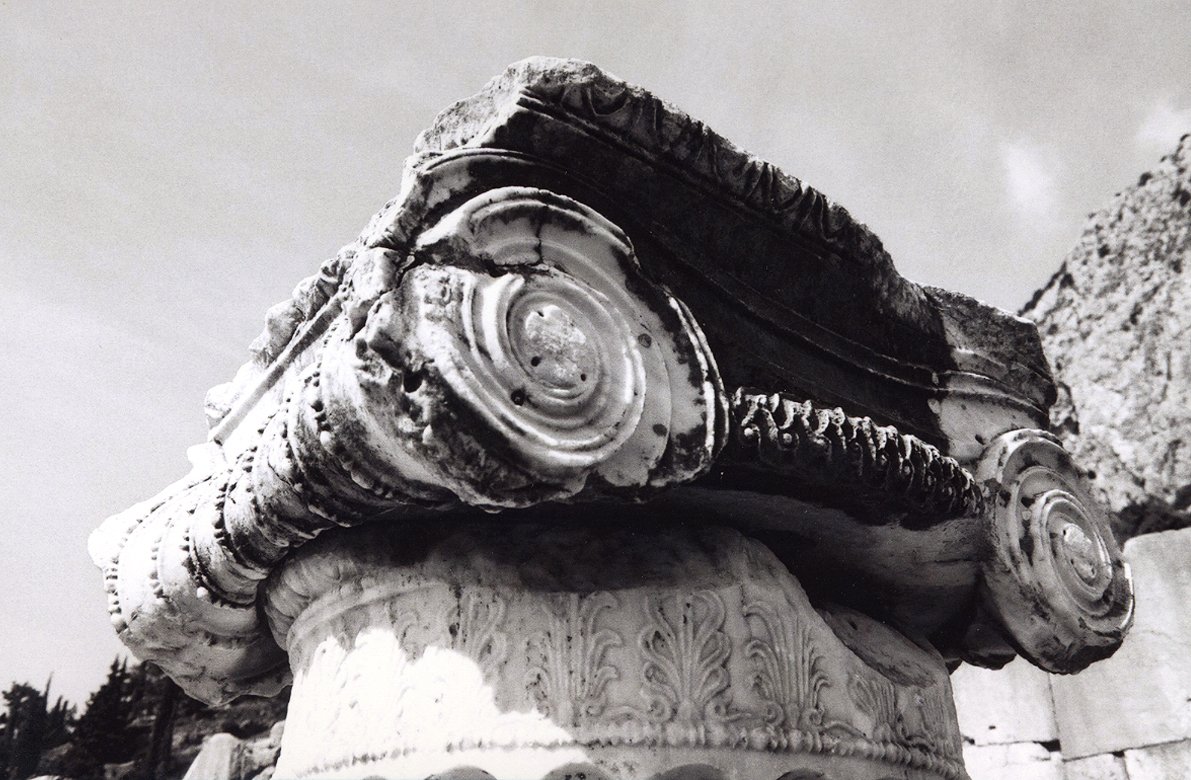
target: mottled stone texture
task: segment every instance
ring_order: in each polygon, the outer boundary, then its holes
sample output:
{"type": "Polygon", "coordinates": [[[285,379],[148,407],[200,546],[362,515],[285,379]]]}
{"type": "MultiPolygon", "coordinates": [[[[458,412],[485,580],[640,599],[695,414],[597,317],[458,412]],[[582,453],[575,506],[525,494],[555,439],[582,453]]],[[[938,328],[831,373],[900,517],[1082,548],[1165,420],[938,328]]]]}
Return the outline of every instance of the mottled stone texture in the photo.
{"type": "Polygon", "coordinates": [[[514,65],[475,95],[445,110],[417,141],[398,192],[355,240],[271,311],[250,363],[206,399],[211,441],[193,450],[194,472],[156,497],[110,519],[91,537],[91,555],[104,572],[112,623],[128,646],[208,702],[295,685],[279,771],[314,776],[459,777],[482,766],[505,778],[833,777],[928,780],[964,777],[945,668],[960,660],[997,667],[1017,653],[1046,670],[1069,674],[1115,652],[1132,618],[1130,577],[1077,465],[1045,427],[1054,388],[1033,324],[957,294],[922,287],[899,276],[877,237],[821,193],[740,149],[679,109],[587,63],[536,57],[514,65]]]}
{"type": "Polygon", "coordinates": [[[1191,136],[1184,136],[1176,150],[1091,217],[1082,237],[1053,278],[1021,312],[1036,321],[1059,384],[1059,400],[1052,409],[1052,423],[1066,445],[1091,473],[1093,487],[1114,513],[1114,529],[1119,537],[1191,525],[1191,335],[1191,136]]]}
{"type": "Polygon", "coordinates": [[[965,763],[971,780],[1066,780],[1062,758],[1038,743],[1012,743],[983,746],[966,746],[964,752],[965,763]]]}
{"type": "Polygon", "coordinates": [[[973,780],[1023,776],[1014,761],[1030,752],[1041,757],[1043,745],[1061,746],[1067,780],[1182,780],[1191,775],[1191,690],[1187,648],[1191,646],[1191,623],[1186,618],[1191,589],[1186,570],[1191,559],[1191,530],[1169,531],[1191,524],[1191,391],[1191,319],[1187,314],[1191,293],[1188,266],[1191,255],[1191,136],[1184,136],[1176,150],[1090,218],[1086,231],[1059,271],[1022,311],[1037,321],[1058,381],[1059,398],[1051,413],[1055,431],[1090,474],[1093,492],[1113,510],[1110,516],[1136,580],[1139,613],[1132,634],[1115,657],[1077,676],[1028,680],[1017,674],[997,675],[966,669],[953,675],[961,726],[971,745],[966,751],[973,780]],[[1038,744],[996,754],[983,746],[1007,733],[1017,741],[1038,744]],[[1056,722],[1057,734],[1037,728],[1040,714],[1056,722]]]}
{"type": "Polygon", "coordinates": [[[388,529],[378,526],[323,538],[303,548],[269,584],[265,604],[271,627],[291,658],[295,680],[278,771],[279,777],[426,777],[467,765],[499,778],[560,778],[564,766],[572,777],[632,780],[673,776],[770,780],[796,773],[861,780],[963,778],[959,736],[943,659],[877,622],[845,607],[811,605],[795,579],[766,547],[727,528],[587,529],[556,524],[512,525],[506,522],[444,528],[437,524],[388,529]]]}
{"type": "MultiPolygon", "coordinates": [[[[1076,759],[1064,762],[1065,780],[1129,780],[1126,770],[1123,756],[1111,754],[1102,754],[1082,759],[1076,759]]],[[[973,780],[982,780],[974,775],[973,780]]],[[[1151,776],[1150,780],[1160,780],[1151,776]]]]}
{"type": "Polygon", "coordinates": [[[972,780],[1064,780],[1065,763],[1060,747],[1049,678],[1046,673],[1019,659],[996,671],[965,666],[952,673],[958,719],[965,744],[964,752],[966,768],[972,780]]]}
{"type": "Polygon", "coordinates": [[[1028,772],[1052,771],[1039,763],[1060,755],[1067,780],[1184,780],[1191,775],[1191,708],[1191,626],[1186,607],[1191,600],[1191,528],[1137,536],[1125,544],[1124,555],[1134,574],[1139,600],[1137,621],[1117,655],[1075,676],[1049,676],[1016,662],[998,673],[964,667],[952,675],[960,726],[965,740],[965,757],[972,780],[993,780],[1032,776],[1028,772]]]}
{"type": "Polygon", "coordinates": [[[1066,756],[1078,757],[1191,739],[1191,613],[1187,608],[1191,595],[1191,528],[1136,537],[1126,544],[1125,555],[1131,566],[1139,595],[1139,604],[1134,631],[1115,657],[1076,676],[1052,679],[1061,742],[1066,756]]]}
{"type": "Polygon", "coordinates": [[[564,194],[592,203],[631,237],[648,273],[680,297],[703,327],[727,384],[790,391],[855,414],[867,414],[918,436],[956,457],[969,460],[1008,425],[1040,427],[1055,391],[1032,326],[967,297],[918,285],[900,276],[878,237],[827,196],[768,162],[748,154],[681,109],[590,64],[571,60],[533,58],[514,64],[478,93],[443,111],[414,147],[427,158],[472,151],[472,168],[496,179],[509,175],[507,153],[530,155],[540,169],[532,175],[564,194]],[[498,166],[479,150],[501,150],[506,160],[498,166]],[[550,168],[567,171],[564,177],[551,176],[550,168]]]}

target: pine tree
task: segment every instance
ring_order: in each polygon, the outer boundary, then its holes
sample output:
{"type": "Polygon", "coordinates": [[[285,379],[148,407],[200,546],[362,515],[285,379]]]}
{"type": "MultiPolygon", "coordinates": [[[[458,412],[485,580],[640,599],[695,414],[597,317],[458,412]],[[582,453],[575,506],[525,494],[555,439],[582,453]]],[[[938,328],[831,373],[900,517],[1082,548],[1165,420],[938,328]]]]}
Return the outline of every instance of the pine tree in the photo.
{"type": "Polygon", "coordinates": [[[27,684],[15,683],[3,695],[6,706],[0,763],[0,775],[10,780],[24,780],[35,773],[40,758],[48,723],[46,707],[46,694],[27,684]]]}
{"type": "MultiPolygon", "coordinates": [[[[65,744],[71,740],[76,718],[75,707],[67,702],[63,697],[59,696],[53,707],[48,710],[46,731],[43,743],[43,748],[47,749],[65,744]]],[[[49,689],[47,685],[46,697],[48,702],[49,689]]]]}
{"type": "Polygon", "coordinates": [[[78,718],[74,731],[73,748],[66,768],[71,775],[77,777],[103,777],[104,764],[124,763],[133,759],[140,750],[143,731],[135,725],[136,693],[134,675],[129,674],[127,660],[115,660],[111,665],[107,679],[90,698],[83,714],[78,718]]]}
{"type": "Polygon", "coordinates": [[[147,752],[142,763],[145,770],[143,774],[152,780],[162,780],[167,777],[172,767],[172,750],[174,726],[181,690],[172,680],[158,669],[153,667],[147,704],[153,709],[150,715],[152,724],[147,747],[147,752]]]}

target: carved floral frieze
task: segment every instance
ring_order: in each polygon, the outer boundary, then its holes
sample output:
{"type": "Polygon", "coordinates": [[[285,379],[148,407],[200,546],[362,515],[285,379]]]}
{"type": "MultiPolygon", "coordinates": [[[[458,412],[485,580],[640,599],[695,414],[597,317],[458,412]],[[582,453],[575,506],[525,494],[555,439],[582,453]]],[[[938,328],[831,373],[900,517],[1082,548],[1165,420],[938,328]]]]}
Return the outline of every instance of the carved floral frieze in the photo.
{"type": "Polygon", "coordinates": [[[791,729],[809,733],[821,730],[825,725],[821,691],[829,682],[821,647],[812,643],[812,633],[803,616],[766,601],[759,601],[746,606],[745,614],[756,619],[763,628],[763,633],[752,637],[745,645],[745,652],[756,665],[754,682],[765,701],[765,721],[776,729],[791,729]]]}
{"type": "MultiPolygon", "coordinates": [[[[350,681],[358,643],[385,638],[390,674],[403,679],[392,688],[415,698],[438,686],[446,697],[470,701],[468,719],[435,725],[437,715],[396,701],[385,704],[388,714],[405,712],[368,751],[388,757],[455,752],[481,742],[509,751],[574,749],[594,756],[610,746],[755,751],[765,755],[837,755],[908,766],[943,777],[959,777],[959,740],[945,671],[937,658],[917,649],[918,666],[935,671],[910,683],[895,679],[854,653],[807,601],[798,585],[763,546],[725,530],[656,533],[638,541],[657,546],[660,571],[649,586],[636,585],[623,571],[587,572],[583,559],[572,563],[594,587],[578,590],[527,590],[514,587],[519,578],[500,554],[487,561],[471,557],[480,550],[526,545],[526,554],[551,555],[551,541],[534,541],[534,530],[512,527],[496,532],[482,528],[461,549],[457,541],[430,550],[469,549],[458,567],[385,563],[373,534],[359,536],[361,548],[374,551],[345,570],[374,584],[361,591],[330,575],[351,545],[304,560],[271,585],[281,600],[290,651],[298,681],[329,677],[350,681]],[[318,615],[338,600],[360,618],[319,622],[318,615]],[[705,586],[692,587],[676,574],[680,568],[705,586]],[[713,543],[724,549],[710,554],[698,551],[713,543]],[[333,647],[329,653],[309,652],[310,646],[333,647]]],[[[346,728],[319,709],[294,708],[287,727],[297,740],[346,728]]],[[[362,683],[358,692],[348,683],[343,695],[362,708],[377,706],[362,683]]],[[[591,531],[574,530],[567,545],[591,531]]]]}
{"type": "Polygon", "coordinates": [[[540,664],[531,666],[526,677],[526,686],[533,696],[539,711],[565,727],[576,724],[580,718],[599,717],[607,707],[607,685],[619,676],[618,670],[606,661],[608,650],[624,645],[622,637],[613,629],[599,625],[600,613],[618,610],[619,602],[613,594],[606,592],[557,594],[544,599],[542,611],[546,621],[546,628],[530,637],[527,643],[531,658],[540,659],[540,664]]]}
{"type": "Polygon", "coordinates": [[[1052,672],[1075,672],[1118,648],[1133,616],[1130,576],[1072,459],[1042,430],[1055,391],[1033,325],[960,295],[921,287],[899,276],[878,238],[821,193],[733,145],[675,107],[586,63],[538,58],[515,65],[478,94],[447,109],[419,139],[398,193],[357,238],[269,313],[265,330],[234,380],[207,395],[210,441],[192,450],[193,474],[106,522],[90,539],[118,636],[143,660],[156,662],[189,693],[212,703],[295,684],[279,776],[358,776],[363,765],[395,777],[425,777],[470,761],[519,778],[527,766],[616,766],[624,777],[745,760],[758,778],[845,771],[860,779],[964,777],[944,658],[994,664],[1017,652],[1052,672]],[[854,610],[811,603],[787,566],[826,579],[857,576],[851,606],[887,616],[916,641],[854,610]]]}

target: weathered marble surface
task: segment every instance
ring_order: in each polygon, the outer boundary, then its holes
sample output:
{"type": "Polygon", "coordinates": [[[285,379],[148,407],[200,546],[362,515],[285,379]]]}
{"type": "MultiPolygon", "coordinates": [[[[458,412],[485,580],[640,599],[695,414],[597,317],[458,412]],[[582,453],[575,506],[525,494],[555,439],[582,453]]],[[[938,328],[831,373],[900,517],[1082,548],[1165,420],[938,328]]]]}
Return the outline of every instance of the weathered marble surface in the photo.
{"type": "Polygon", "coordinates": [[[1136,537],[1126,542],[1125,555],[1132,568],[1139,597],[1135,627],[1116,655],[1079,675],[1052,680],[1060,736],[1065,754],[1073,758],[1191,739],[1191,653],[1187,650],[1191,633],[1191,614],[1187,607],[1191,591],[1191,528],[1136,537]]]}
{"type": "Polygon", "coordinates": [[[958,721],[964,742],[965,767],[972,780],[1002,780],[1024,778],[1040,780],[1069,780],[1068,763],[1062,754],[1048,674],[1019,658],[999,670],[982,669],[966,665],[953,672],[951,676],[958,721]]]}
{"type": "Polygon", "coordinates": [[[644,257],[672,253],[691,265],[695,275],[653,263],[646,267],[682,298],[705,328],[729,384],[780,387],[876,416],[969,458],[1012,420],[1020,427],[1038,427],[1053,396],[1053,386],[1032,327],[963,296],[918,286],[899,276],[878,238],[827,197],[767,162],[751,156],[677,108],[584,62],[534,58],[515,64],[475,95],[444,111],[419,138],[415,149],[427,156],[471,150],[478,165],[491,163],[482,150],[506,150],[573,171],[603,194],[601,209],[630,232],[644,257]]]}
{"type": "MultiPolygon", "coordinates": [[[[1100,754],[1095,756],[1079,759],[1075,759],[1064,762],[1065,780],[1129,780],[1126,770],[1124,757],[1112,754],[1100,754]]],[[[1159,780],[1156,776],[1153,780],[1159,780]]]]}
{"type": "Polygon", "coordinates": [[[1088,493],[1082,474],[1055,438],[1028,431],[1017,431],[998,438],[988,447],[975,472],[990,494],[989,557],[982,568],[982,588],[989,594],[985,602],[1013,638],[1021,655],[1047,671],[1062,673],[1076,672],[1116,652],[1132,619],[1133,602],[1132,581],[1109,530],[1104,512],[1088,493]]]}
{"type": "Polygon", "coordinates": [[[278,777],[423,777],[469,765],[498,777],[539,778],[566,766],[594,777],[653,778],[680,767],[701,767],[725,778],[777,778],[797,769],[853,778],[961,778],[960,744],[947,673],[940,657],[861,614],[839,607],[814,608],[784,566],[762,545],[728,529],[591,529],[495,522],[449,529],[433,524],[399,529],[376,527],[325,537],[303,548],[269,583],[265,605],[271,627],[290,657],[295,677],[278,777]]]}
{"type": "MultiPolygon", "coordinates": [[[[1125,544],[1124,557],[1134,574],[1139,598],[1139,611],[1131,633],[1115,656],[1075,676],[1049,676],[1018,661],[997,672],[964,667],[952,674],[958,718],[965,741],[966,764],[973,780],[993,780],[1020,775],[1016,762],[1043,758],[1047,747],[1061,753],[1067,780],[1181,779],[1190,776],[1186,763],[1191,760],[1191,740],[1188,736],[1191,669],[1187,650],[1191,645],[1191,628],[1186,606],[1191,597],[1191,578],[1186,570],[1191,557],[1191,530],[1185,529],[1135,537],[1125,544]],[[1017,747],[1000,751],[986,749],[1000,744],[1017,747]]],[[[1042,771],[1032,763],[1029,771],[1042,771]]]]}
{"type": "Polygon", "coordinates": [[[1145,779],[1164,780],[1180,780],[1191,776],[1191,739],[1178,742],[1168,743],[1125,751],[1123,759],[1129,780],[1145,779]]]}
{"type": "Polygon", "coordinates": [[[1059,737],[1055,718],[1048,674],[1018,658],[1000,670],[990,670],[966,665],[953,672],[951,676],[960,728],[964,738],[977,746],[1020,743],[1056,743],[1059,737]]]}
{"type": "Polygon", "coordinates": [[[437,118],[407,162],[400,191],[359,237],[271,312],[250,362],[206,399],[211,441],[192,450],[194,472],[156,497],[108,520],[91,538],[91,555],[104,572],[113,624],[127,645],[207,702],[296,685],[281,766],[331,777],[365,763],[383,774],[462,769],[471,760],[503,772],[557,768],[555,759],[591,761],[617,777],[648,777],[688,763],[736,777],[735,755],[761,775],[797,770],[877,779],[963,776],[945,666],[963,660],[996,667],[1019,653],[1043,668],[1070,673],[1114,652],[1132,619],[1130,577],[1077,466],[1044,428],[1054,389],[1032,324],[963,297],[903,280],[874,235],[818,192],[733,146],[687,114],[585,63],[537,58],[520,63],[437,118]],[[569,647],[563,678],[543,658],[558,640],[551,620],[608,620],[582,652],[569,647]],[[779,641],[821,648],[821,659],[794,665],[779,641]],[[426,528],[472,540],[443,550],[421,540],[426,528]],[[597,714],[557,692],[568,686],[601,699],[597,714]]]}
{"type": "Polygon", "coordinates": [[[964,751],[965,766],[972,780],[1068,780],[1062,758],[1038,743],[1012,743],[978,746],[965,746],[964,751]]]}

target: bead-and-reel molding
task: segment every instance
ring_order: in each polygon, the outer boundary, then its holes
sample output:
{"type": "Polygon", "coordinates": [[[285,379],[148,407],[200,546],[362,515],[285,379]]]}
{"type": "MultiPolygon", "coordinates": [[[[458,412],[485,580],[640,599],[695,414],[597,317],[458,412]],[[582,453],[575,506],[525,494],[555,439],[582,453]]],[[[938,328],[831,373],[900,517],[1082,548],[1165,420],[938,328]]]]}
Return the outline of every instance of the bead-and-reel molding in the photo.
{"type": "Polygon", "coordinates": [[[544,190],[512,187],[488,191],[455,208],[422,234],[397,288],[378,303],[363,336],[401,375],[398,410],[405,423],[391,430],[435,480],[470,504],[510,507],[569,497],[585,489],[632,496],[688,481],[705,472],[724,443],[727,429],[726,394],[701,331],[683,304],[643,275],[630,241],[620,229],[583,204],[544,190]]]}
{"type": "Polygon", "coordinates": [[[1127,564],[1123,561],[1101,509],[1088,492],[1083,478],[1068,454],[1050,434],[1034,430],[1018,430],[999,437],[988,447],[977,468],[977,479],[986,486],[989,552],[983,568],[983,580],[989,603],[1021,653],[1036,665],[1055,673],[1074,673],[1115,652],[1133,619],[1133,589],[1127,564]]]}

